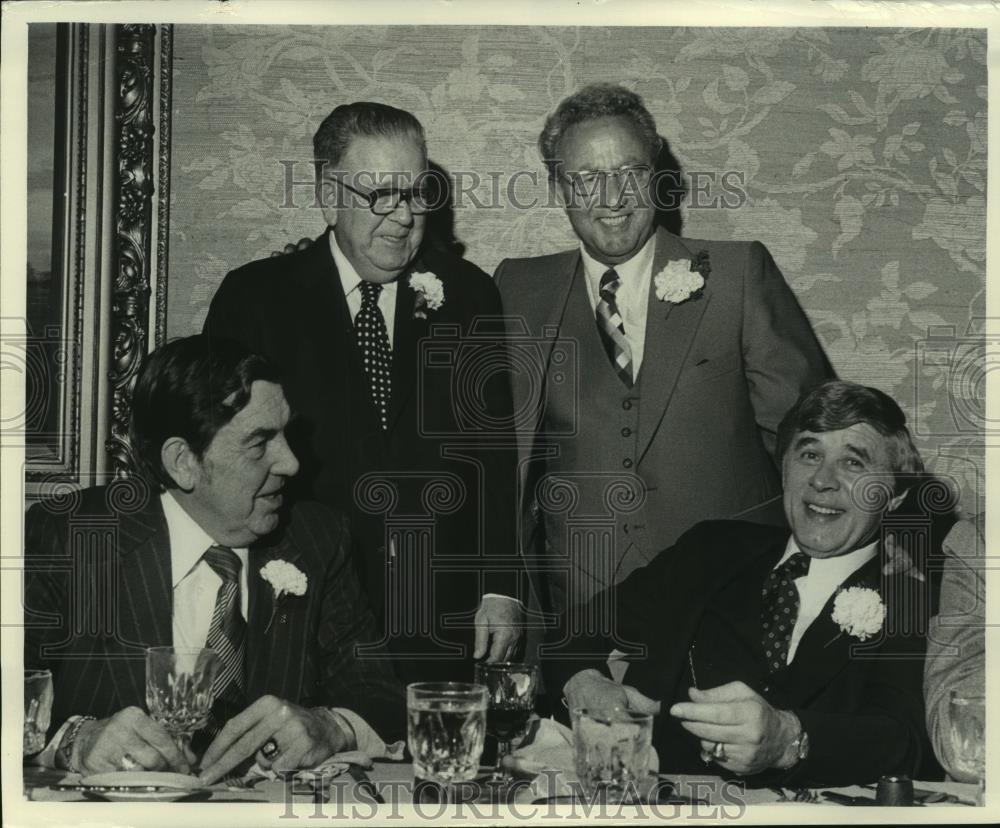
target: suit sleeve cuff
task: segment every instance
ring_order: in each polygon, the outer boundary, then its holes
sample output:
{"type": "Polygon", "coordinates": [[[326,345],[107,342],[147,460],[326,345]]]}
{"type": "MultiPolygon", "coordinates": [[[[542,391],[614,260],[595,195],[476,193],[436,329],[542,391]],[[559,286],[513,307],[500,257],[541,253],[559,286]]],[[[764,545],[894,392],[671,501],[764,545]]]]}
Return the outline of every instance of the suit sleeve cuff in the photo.
{"type": "Polygon", "coordinates": [[[523,611],[525,608],[523,602],[517,598],[509,595],[491,592],[483,593],[482,599],[484,600],[489,597],[494,597],[515,602],[519,605],[523,611]]]}
{"type": "Polygon", "coordinates": [[[334,716],[349,735],[353,734],[353,742],[344,750],[356,750],[372,758],[387,758],[397,760],[402,760],[404,743],[400,741],[387,744],[380,738],[376,732],[361,716],[346,708],[329,708],[328,711],[334,716]]]}

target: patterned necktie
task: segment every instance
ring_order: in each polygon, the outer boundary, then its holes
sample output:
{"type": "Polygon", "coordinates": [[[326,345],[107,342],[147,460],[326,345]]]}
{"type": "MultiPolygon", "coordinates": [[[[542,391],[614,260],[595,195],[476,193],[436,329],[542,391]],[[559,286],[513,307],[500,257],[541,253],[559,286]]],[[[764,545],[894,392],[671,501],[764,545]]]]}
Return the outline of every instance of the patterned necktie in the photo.
{"type": "Polygon", "coordinates": [[[241,611],[240,598],[240,574],[242,563],[233,550],[223,546],[213,545],[202,556],[222,580],[217,595],[215,607],[205,645],[217,652],[222,664],[213,684],[213,691],[218,700],[229,690],[231,695],[245,688],[245,649],[246,623],[241,611]]]}
{"type": "Polygon", "coordinates": [[[798,615],[800,599],[794,580],[808,573],[811,559],[804,552],[796,551],[782,564],[770,572],[764,582],[762,590],[761,615],[764,651],[770,672],[775,672],[786,666],[792,632],[798,615]]]}
{"type": "Polygon", "coordinates": [[[596,321],[603,345],[608,356],[619,377],[629,389],[633,384],[630,348],[626,337],[622,318],[617,307],[615,295],[622,282],[613,268],[606,271],[601,278],[599,290],[599,300],[596,307],[596,321]]]}
{"type": "Polygon", "coordinates": [[[362,295],[362,306],[355,319],[355,330],[365,372],[368,377],[372,398],[378,412],[383,431],[388,429],[388,409],[391,392],[391,351],[386,324],[382,313],[378,306],[378,299],[382,289],[382,284],[362,280],[360,284],[362,295]]]}

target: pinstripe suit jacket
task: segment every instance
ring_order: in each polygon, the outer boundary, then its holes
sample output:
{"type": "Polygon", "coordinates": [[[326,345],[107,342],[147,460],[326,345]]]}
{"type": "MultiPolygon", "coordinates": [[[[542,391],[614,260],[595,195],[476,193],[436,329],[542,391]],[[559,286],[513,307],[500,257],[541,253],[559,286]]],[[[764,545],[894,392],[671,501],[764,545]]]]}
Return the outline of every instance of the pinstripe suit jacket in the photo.
{"type": "MultiPolygon", "coordinates": [[[[133,480],[80,491],[60,501],[35,504],[27,514],[25,554],[25,667],[51,669],[55,690],[51,733],[72,714],[105,717],[129,705],[145,707],[145,648],[172,644],[171,554],[167,527],[158,496],[133,480]]],[[[249,596],[246,661],[247,694],[250,702],[267,693],[305,706],[328,705],[353,709],[388,740],[399,738],[405,730],[405,697],[382,647],[377,644],[374,621],[350,563],[346,519],[338,512],[313,502],[294,505],[279,530],[250,549],[248,578],[249,596]],[[258,573],[267,562],[277,559],[288,561],[307,574],[308,586],[304,596],[283,596],[275,606],[272,590],[258,573]]]]}

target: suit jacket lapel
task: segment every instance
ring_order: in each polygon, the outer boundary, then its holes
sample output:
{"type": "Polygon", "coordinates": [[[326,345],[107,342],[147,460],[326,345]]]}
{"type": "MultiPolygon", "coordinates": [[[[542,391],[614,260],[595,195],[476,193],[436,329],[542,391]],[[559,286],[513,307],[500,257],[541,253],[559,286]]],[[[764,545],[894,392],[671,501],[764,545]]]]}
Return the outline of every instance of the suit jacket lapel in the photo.
{"type": "Polygon", "coordinates": [[[807,698],[815,688],[826,686],[834,675],[844,668],[853,656],[852,650],[860,644],[858,639],[842,631],[832,617],[834,602],[839,591],[854,586],[866,587],[881,593],[881,555],[879,554],[846,579],[830,597],[817,617],[802,636],[794,658],[788,669],[787,690],[793,700],[807,698]]]}
{"type": "Polygon", "coordinates": [[[698,298],[676,304],[658,300],[655,290],[655,275],[672,259],[691,259],[693,255],[680,238],[661,229],[657,233],[652,275],[649,290],[644,354],[640,374],[642,399],[640,409],[638,429],[639,461],[644,457],[662,420],[691,345],[711,298],[711,293],[708,286],[698,298]]]}
{"type": "Polygon", "coordinates": [[[710,565],[713,569],[700,580],[694,579],[695,588],[685,593],[684,600],[668,609],[670,622],[662,626],[671,630],[671,634],[660,638],[657,645],[665,648],[668,667],[658,675],[660,698],[668,698],[687,668],[689,656],[702,690],[722,681],[715,679],[718,675],[729,675],[731,658],[724,652],[714,652],[711,648],[698,646],[698,632],[709,611],[713,610],[735,628],[753,630],[749,634],[754,652],[762,651],[760,639],[760,588],[748,588],[747,584],[759,584],[783,553],[788,537],[787,532],[776,530],[772,539],[758,546],[750,546],[727,556],[721,561],[713,557],[710,565]],[[693,644],[687,652],[676,646],[676,641],[689,641],[693,644]]]}
{"type": "Polygon", "coordinates": [[[391,429],[405,407],[414,388],[418,367],[418,343],[420,338],[427,335],[429,329],[428,320],[414,318],[416,293],[409,286],[410,271],[406,271],[397,281],[397,286],[393,332],[390,409],[389,414],[389,428],[391,429]]]}
{"type": "Polygon", "coordinates": [[[306,643],[306,631],[299,623],[288,623],[290,613],[285,612],[284,603],[291,601],[306,601],[311,589],[319,589],[320,585],[308,582],[306,596],[284,596],[276,603],[273,588],[260,574],[266,563],[275,560],[282,560],[299,567],[300,552],[289,540],[283,531],[250,548],[247,578],[248,600],[246,671],[248,694],[252,700],[264,692],[276,693],[281,690],[284,698],[299,698],[298,688],[301,683],[301,674],[287,669],[273,669],[279,658],[284,665],[300,664],[302,660],[289,658],[291,653],[300,651],[306,643]]]}
{"type": "MultiPolygon", "coordinates": [[[[536,436],[540,433],[546,401],[545,383],[537,383],[537,377],[546,377],[553,350],[559,335],[569,298],[575,281],[583,278],[582,259],[577,249],[560,255],[551,272],[544,280],[538,280],[539,295],[533,305],[546,311],[545,316],[539,319],[537,329],[531,330],[520,320],[516,320],[516,328],[509,328],[510,335],[534,338],[540,345],[527,353],[537,357],[535,372],[517,371],[513,375],[515,410],[535,412],[530,429],[522,430],[519,436],[519,480],[523,494],[527,494],[527,481],[530,463],[524,461],[532,457],[536,436]]],[[[578,385],[586,380],[582,377],[576,377],[578,385]]]]}
{"type": "Polygon", "coordinates": [[[158,496],[151,493],[147,506],[139,511],[118,515],[119,543],[117,553],[119,599],[117,623],[118,640],[107,642],[108,657],[115,660],[110,665],[110,672],[120,699],[145,699],[145,671],[144,648],[172,645],[172,608],[171,557],[168,531],[158,496]]]}

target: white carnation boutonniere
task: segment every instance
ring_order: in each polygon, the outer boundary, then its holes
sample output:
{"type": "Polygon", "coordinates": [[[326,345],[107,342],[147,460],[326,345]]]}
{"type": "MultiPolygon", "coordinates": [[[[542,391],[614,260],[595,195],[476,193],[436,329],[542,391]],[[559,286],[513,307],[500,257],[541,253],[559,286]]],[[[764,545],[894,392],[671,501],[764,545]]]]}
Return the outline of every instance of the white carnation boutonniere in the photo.
{"type": "Polygon", "coordinates": [[[886,608],[878,592],[873,589],[862,587],[851,587],[840,591],[836,596],[832,613],[832,620],[839,625],[842,631],[863,641],[878,634],[882,629],[886,613],[886,608]]]}
{"type": "Polygon", "coordinates": [[[409,285],[416,294],[416,298],[414,310],[414,318],[427,319],[427,310],[436,311],[443,305],[445,300],[443,284],[438,276],[431,272],[413,272],[409,279],[409,285]]]}
{"type": "Polygon", "coordinates": [[[705,281],[711,270],[708,253],[702,250],[692,259],[670,260],[654,277],[654,287],[658,300],[678,304],[696,297],[704,287],[705,281]]]}
{"type": "Polygon", "coordinates": [[[308,584],[308,579],[305,573],[292,564],[283,560],[278,559],[268,562],[260,571],[261,577],[271,585],[273,592],[273,601],[271,615],[265,629],[265,634],[270,629],[275,617],[279,600],[286,594],[301,596],[305,594],[308,584]]]}

